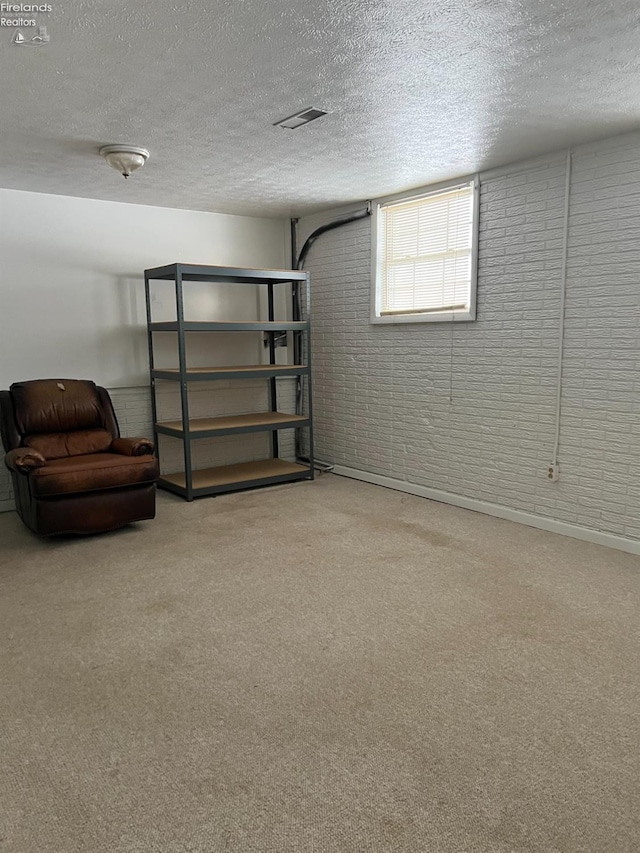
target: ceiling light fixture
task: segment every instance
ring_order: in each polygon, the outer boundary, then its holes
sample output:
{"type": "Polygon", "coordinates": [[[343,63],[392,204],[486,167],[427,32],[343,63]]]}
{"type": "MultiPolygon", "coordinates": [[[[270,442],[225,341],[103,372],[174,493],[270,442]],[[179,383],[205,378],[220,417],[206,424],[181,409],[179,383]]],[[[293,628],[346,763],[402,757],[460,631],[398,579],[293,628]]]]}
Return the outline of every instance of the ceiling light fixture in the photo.
{"type": "Polygon", "coordinates": [[[316,108],[308,108],[285,119],[275,122],[273,126],[277,126],[288,129],[295,129],[323,116],[327,114],[327,112],[316,108]]]}
{"type": "Polygon", "coordinates": [[[105,159],[108,164],[119,172],[126,178],[134,171],[144,165],[149,156],[149,151],[144,148],[126,145],[112,144],[100,148],[99,152],[105,159]]]}

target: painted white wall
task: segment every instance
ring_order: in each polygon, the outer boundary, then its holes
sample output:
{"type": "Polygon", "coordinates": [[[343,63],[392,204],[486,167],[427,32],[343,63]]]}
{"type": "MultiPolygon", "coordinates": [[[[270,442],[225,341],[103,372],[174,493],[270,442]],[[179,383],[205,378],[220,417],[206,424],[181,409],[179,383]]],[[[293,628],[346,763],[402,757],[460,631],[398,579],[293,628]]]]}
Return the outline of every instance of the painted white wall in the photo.
{"type": "MultiPolygon", "coordinates": [[[[288,265],[289,225],[284,220],[224,215],[82,199],[0,189],[0,387],[5,388],[15,381],[49,377],[90,378],[110,390],[123,435],[152,435],[143,269],[175,262],[281,268],[288,265]]],[[[252,319],[266,311],[264,296],[256,286],[205,286],[191,282],[185,286],[187,318],[252,319]]],[[[191,384],[190,396],[194,411],[210,415],[259,410],[266,407],[266,383],[216,382],[191,384]]],[[[266,356],[259,334],[189,335],[188,354],[190,364],[260,363],[266,356]]],[[[196,464],[203,467],[269,456],[266,434],[243,436],[243,441],[213,439],[197,442],[196,464]]],[[[157,281],[152,287],[154,320],[176,317],[173,286],[157,281]]],[[[158,384],[162,417],[179,417],[178,384],[158,384]]],[[[167,367],[176,363],[175,335],[157,335],[156,364],[167,367]]],[[[182,469],[182,442],[168,438],[162,448],[163,471],[182,469]]],[[[13,509],[13,496],[8,471],[0,467],[0,511],[13,509]]],[[[289,405],[290,389],[279,382],[282,409],[289,405]]],[[[284,292],[276,306],[286,315],[284,292]]],[[[286,359],[286,351],[278,351],[278,359],[286,359]]]]}
{"type": "MultiPolygon", "coordinates": [[[[284,220],[222,215],[0,189],[0,388],[14,381],[46,377],[90,378],[108,387],[148,384],[148,368],[143,269],[174,262],[280,268],[287,265],[286,245],[288,225],[284,220]]],[[[196,297],[195,310],[221,311],[226,315],[252,316],[256,308],[256,290],[251,286],[226,289],[215,297],[203,295],[196,285],[191,295],[196,297]]],[[[226,336],[224,355],[232,361],[247,344],[247,338],[226,336]]],[[[194,364],[202,363],[210,353],[194,351],[194,364]]],[[[262,358],[254,336],[251,346],[256,358],[262,358]]]]}
{"type": "MultiPolygon", "coordinates": [[[[549,482],[546,476],[554,445],[565,185],[565,151],[533,164],[521,164],[483,176],[481,190],[478,303],[477,322],[392,326],[371,325],[369,318],[371,279],[371,223],[368,219],[322,235],[311,249],[307,264],[312,284],[316,456],[352,471],[373,475],[376,480],[473,508],[548,526],[549,519],[576,530],[596,532],[602,542],[638,550],[640,531],[640,135],[634,134],[575,148],[570,203],[565,337],[558,483],[549,482]]],[[[332,218],[329,214],[301,221],[300,244],[312,228],[332,218]]]]}

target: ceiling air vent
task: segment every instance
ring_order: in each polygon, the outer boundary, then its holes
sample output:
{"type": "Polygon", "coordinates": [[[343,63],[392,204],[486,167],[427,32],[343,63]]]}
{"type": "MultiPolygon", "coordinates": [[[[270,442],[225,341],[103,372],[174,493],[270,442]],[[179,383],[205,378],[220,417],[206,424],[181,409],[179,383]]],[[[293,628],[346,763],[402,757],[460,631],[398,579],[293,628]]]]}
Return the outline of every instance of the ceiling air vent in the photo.
{"type": "Polygon", "coordinates": [[[276,126],[288,129],[295,129],[323,116],[327,114],[325,111],[315,108],[308,108],[287,118],[274,123],[274,126],[276,126]]]}

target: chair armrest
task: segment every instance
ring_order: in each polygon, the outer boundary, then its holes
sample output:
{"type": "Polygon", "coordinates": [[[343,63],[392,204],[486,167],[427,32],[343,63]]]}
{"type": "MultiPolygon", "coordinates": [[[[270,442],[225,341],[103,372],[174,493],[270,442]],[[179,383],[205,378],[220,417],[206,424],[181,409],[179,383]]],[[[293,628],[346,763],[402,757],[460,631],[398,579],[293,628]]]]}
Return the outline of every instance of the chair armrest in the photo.
{"type": "Polygon", "coordinates": [[[118,453],[124,455],[130,456],[153,455],[154,450],[154,446],[152,441],[146,438],[134,437],[136,438],[117,438],[112,441],[111,446],[111,452],[118,453]]]}
{"type": "Polygon", "coordinates": [[[14,472],[27,475],[32,469],[42,467],[46,464],[46,460],[44,456],[36,450],[28,447],[19,447],[8,452],[5,457],[5,463],[7,467],[14,472]]]}

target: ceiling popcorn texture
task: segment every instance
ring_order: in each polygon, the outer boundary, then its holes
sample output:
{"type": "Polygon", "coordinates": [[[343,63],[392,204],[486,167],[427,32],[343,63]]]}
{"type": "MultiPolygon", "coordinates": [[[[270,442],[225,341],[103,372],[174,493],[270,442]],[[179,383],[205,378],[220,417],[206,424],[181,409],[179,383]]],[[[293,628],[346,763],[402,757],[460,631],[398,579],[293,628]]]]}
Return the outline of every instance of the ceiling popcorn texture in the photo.
{"type": "Polygon", "coordinates": [[[166,2],[162,0],[88,0],[58,5],[37,20],[47,26],[50,42],[37,47],[11,44],[13,29],[0,28],[0,71],[3,83],[0,122],[0,187],[187,209],[276,216],[297,215],[470,173],[575,143],[637,128],[640,122],[638,28],[640,13],[635,0],[555,0],[424,0],[257,0],[166,2]],[[152,154],[144,169],[125,182],[97,155],[100,145],[123,143],[147,147],[152,154]],[[313,105],[329,114],[295,132],[272,126],[276,120],[313,105]]]}

